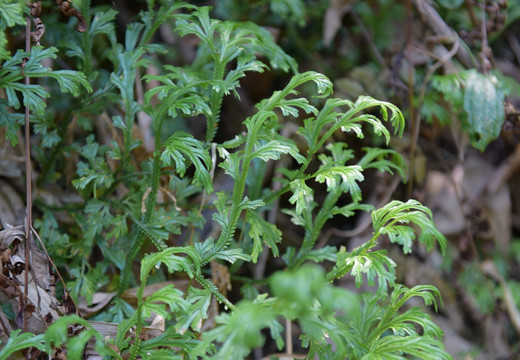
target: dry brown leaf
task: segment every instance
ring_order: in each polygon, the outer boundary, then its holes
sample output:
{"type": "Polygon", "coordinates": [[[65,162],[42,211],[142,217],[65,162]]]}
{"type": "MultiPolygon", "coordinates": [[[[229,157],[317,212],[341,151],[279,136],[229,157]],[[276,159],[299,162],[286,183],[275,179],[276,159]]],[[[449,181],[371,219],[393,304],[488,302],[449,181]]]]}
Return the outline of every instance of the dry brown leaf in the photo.
{"type": "MultiPolygon", "coordinates": [[[[23,297],[24,290],[25,272],[22,272],[13,279],[20,284],[17,296],[9,300],[13,308],[18,310],[17,318],[21,318],[21,313],[25,312],[26,316],[29,316],[28,321],[28,331],[37,334],[43,333],[46,329],[48,325],[56,320],[61,316],[64,315],[61,303],[48,292],[39,287],[33,279],[31,275],[29,275],[28,297],[27,301],[28,305],[26,309],[20,309],[19,305],[21,304],[20,297],[23,297]]],[[[17,326],[20,328],[23,326],[17,326]]]]}
{"type": "Polygon", "coordinates": [[[444,235],[456,235],[466,228],[467,216],[476,212],[482,214],[483,219],[478,221],[486,221],[490,227],[488,232],[480,234],[488,238],[492,238],[494,242],[501,251],[507,251],[511,238],[511,206],[510,190],[508,184],[504,182],[493,194],[486,194],[484,190],[490,179],[496,172],[496,168],[491,165],[480,156],[470,156],[461,164],[455,167],[451,174],[446,174],[436,171],[428,172],[426,182],[427,199],[425,203],[433,212],[436,226],[444,235]]]}
{"type": "Polygon", "coordinates": [[[343,16],[349,12],[352,7],[353,0],[331,0],[328,8],[324,16],[323,29],[323,43],[328,46],[332,41],[341,27],[342,21],[343,16]]]}
{"type": "MultiPolygon", "coordinates": [[[[18,145],[12,148],[10,141],[7,140],[6,135],[6,131],[4,127],[0,127],[0,176],[11,178],[18,178],[22,176],[24,172],[25,166],[25,161],[24,152],[21,144],[24,144],[19,133],[18,135],[18,145]]],[[[1,96],[0,94],[0,98],[4,98],[1,96]]]]}
{"type": "Polygon", "coordinates": [[[465,222],[462,208],[459,202],[455,187],[449,176],[442,172],[438,171],[428,171],[426,179],[426,183],[427,199],[425,203],[433,212],[435,224],[439,231],[446,235],[454,235],[464,230],[465,222]]]}
{"type": "Polygon", "coordinates": [[[21,241],[19,242],[23,241],[25,235],[24,228],[23,226],[17,226],[19,227],[14,227],[10,228],[0,231],[0,251],[4,251],[5,250],[16,240],[21,241]]]}
{"type": "Polygon", "coordinates": [[[157,329],[163,331],[165,331],[165,318],[158,314],[153,314],[152,317],[152,319],[150,323],[150,328],[157,329]]]}
{"type": "Polygon", "coordinates": [[[518,334],[520,334],[520,312],[516,305],[514,297],[510,286],[501,275],[492,260],[485,260],[481,265],[482,272],[498,281],[502,289],[503,293],[503,300],[504,302],[511,321],[514,327],[518,334]]]}
{"type": "Polygon", "coordinates": [[[0,179],[0,225],[5,229],[9,226],[16,226],[24,224],[24,215],[25,210],[24,205],[19,195],[16,191],[10,184],[5,181],[0,179]]]}
{"type": "Polygon", "coordinates": [[[117,294],[117,292],[95,292],[92,297],[92,302],[89,306],[85,297],[80,297],[78,304],[78,309],[83,318],[87,318],[94,315],[110,303],[110,302],[117,294]]]}
{"type": "Polygon", "coordinates": [[[226,297],[228,291],[232,290],[230,276],[229,272],[228,267],[215,261],[211,261],[210,264],[212,272],[212,278],[213,282],[217,287],[219,292],[226,297]]]}
{"type": "MultiPolygon", "coordinates": [[[[40,288],[47,291],[50,290],[53,294],[54,290],[55,279],[50,270],[50,263],[48,258],[44,251],[38,248],[34,242],[31,247],[31,251],[30,256],[31,256],[30,263],[31,272],[32,272],[37,283],[40,288]]],[[[24,254],[24,246],[20,247],[20,252],[24,254]]]]}
{"type": "Polygon", "coordinates": [[[23,327],[23,318],[27,316],[28,322],[27,330],[36,334],[44,332],[48,325],[66,313],[65,307],[54,297],[54,279],[50,271],[50,262],[44,252],[37,247],[35,243],[31,242],[29,265],[30,272],[26,275],[26,259],[24,243],[24,233],[23,226],[0,231],[0,250],[2,254],[2,272],[0,278],[0,300],[5,304],[9,303],[16,314],[15,322],[18,328],[23,327]],[[25,289],[26,280],[28,281],[27,289],[25,289]]]}
{"type": "MultiPolygon", "coordinates": [[[[37,199],[49,206],[61,207],[65,205],[77,205],[85,203],[83,199],[78,193],[64,190],[59,186],[55,184],[47,184],[43,187],[40,187],[36,193],[37,199]]],[[[64,224],[75,224],[75,220],[69,211],[54,211],[54,215],[57,221],[64,224]]]]}

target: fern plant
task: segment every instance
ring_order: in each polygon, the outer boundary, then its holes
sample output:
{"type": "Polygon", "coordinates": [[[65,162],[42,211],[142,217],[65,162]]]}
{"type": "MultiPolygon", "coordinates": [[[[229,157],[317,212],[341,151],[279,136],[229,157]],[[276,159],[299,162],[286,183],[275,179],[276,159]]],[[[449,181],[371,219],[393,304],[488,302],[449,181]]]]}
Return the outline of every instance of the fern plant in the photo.
{"type": "Polygon", "coordinates": [[[415,200],[393,201],[379,209],[364,203],[360,185],[368,168],[404,176],[404,159],[392,149],[367,147],[359,161],[346,143],[333,140],[339,131],[362,138],[368,130],[388,142],[392,136],[404,133],[404,119],[399,109],[390,103],[363,96],[354,101],[333,97],[333,83],[325,76],[314,71],[298,72],[296,62],[278,46],[269,32],[253,23],[212,20],[209,8],[180,3],[147,1],[148,10],[140,14],[140,20],[127,26],[123,45],[116,41],[113,10],[91,8],[89,0],[74,3],[85,16],[87,32],[69,34],[65,55],[83,71],[49,70],[39,63],[59,51],[55,48],[33,47],[30,53],[19,52],[12,57],[6,54],[0,69],[0,87],[6,89],[3,123],[12,142],[21,119],[16,112],[20,107],[15,91],[21,92],[44,138],[53,136],[40,151],[42,171],[39,180],[43,185],[65,171],[59,160],[60,153],[80,158],[72,184],[83,200],[62,208],[38,202],[41,218],[35,224],[58,266],[67,264],[73,275],[68,284],[73,296],[91,302],[95,292],[105,285],[119,294],[96,319],[119,323],[116,337],[107,340],[84,319],[66,315],[49,327],[43,336],[13,331],[0,352],[3,357],[31,346],[50,354],[55,347],[66,346],[69,358],[80,358],[88,341],[95,343],[97,353],[115,358],[240,359],[264,344],[265,329],[281,350],[284,346],[282,317],[299,323],[302,331],[300,339],[309,359],[403,359],[409,356],[428,359],[449,359],[442,346],[442,331],[421,308],[402,310],[406,301],[415,296],[436,307],[441,295],[433,286],[423,285],[409,289],[395,282],[395,263],[383,249],[374,250],[384,235],[410,253],[415,239],[431,250],[437,241],[443,252],[447,241],[434,227],[431,212],[415,200]],[[249,72],[263,72],[270,68],[293,72],[286,86],[256,104],[254,113],[243,120],[244,131],[228,141],[214,141],[220,124],[224,95],[238,96],[239,81],[249,72]],[[208,277],[209,263],[229,264],[232,275],[257,262],[264,250],[282,258],[287,268],[268,277],[266,293],[259,293],[251,278],[244,282],[244,299],[230,300],[208,277]],[[164,65],[159,75],[145,75],[144,80],[159,84],[147,91],[141,104],[134,90],[140,69],[158,61],[167,48],[149,42],[162,23],[169,23],[179,36],[196,36],[199,40],[195,61],[185,66],[164,65]],[[316,247],[327,221],[335,216],[350,217],[360,211],[371,211],[374,234],[368,242],[350,251],[332,246],[316,247]],[[56,79],[61,89],[79,97],[67,111],[52,107],[58,124],[44,117],[45,99],[56,89],[19,84],[22,58],[29,57],[23,70],[28,76],[56,79]],[[282,211],[304,230],[299,246],[285,246],[283,232],[265,216],[285,196],[289,206],[282,211]],[[146,158],[138,162],[139,145],[133,127],[139,114],[149,115],[156,149],[146,158]],[[150,282],[178,275],[190,278],[190,285],[185,292],[170,285],[145,298],[145,288],[150,282]],[[167,133],[168,124],[203,117],[207,126],[201,139],[184,130],[167,133]],[[362,296],[333,285],[335,279],[349,277],[378,289],[362,296]],[[161,336],[148,338],[141,335],[152,312],[166,320],[166,327],[161,336]],[[116,138],[105,143],[91,132],[100,118],[108,118],[116,138]],[[291,165],[280,170],[274,183],[268,181],[264,165],[283,160],[291,165]],[[215,326],[208,331],[203,325],[210,317],[209,307],[215,298],[224,311],[215,318],[215,326]],[[215,191],[215,172],[222,171],[232,184],[231,191],[215,191]],[[297,140],[281,135],[288,118],[300,122],[297,140]],[[55,210],[68,210],[74,217],[68,233],[55,217],[55,210]],[[132,284],[137,284],[137,304],[134,310],[120,296],[132,284]],[[67,144],[67,120],[74,117],[82,135],[67,144]],[[213,209],[211,236],[203,236],[204,209],[213,209]],[[327,193],[321,202],[315,198],[316,184],[324,184],[327,193]],[[112,65],[107,70],[90,61],[93,54],[112,65]],[[71,323],[84,329],[68,339],[65,335],[71,323]],[[170,194],[171,202],[157,203],[160,190],[170,194]],[[172,244],[172,235],[185,234],[185,243],[172,244]],[[101,52],[95,43],[109,42],[110,50],[101,52]],[[103,255],[96,264],[88,259],[95,253],[103,255]],[[140,273],[134,277],[135,260],[140,260],[140,273]],[[335,265],[327,271],[320,264],[330,261],[335,265]],[[195,195],[200,195],[199,204],[189,203],[195,195]],[[159,190],[168,176],[167,189],[159,190]]]}

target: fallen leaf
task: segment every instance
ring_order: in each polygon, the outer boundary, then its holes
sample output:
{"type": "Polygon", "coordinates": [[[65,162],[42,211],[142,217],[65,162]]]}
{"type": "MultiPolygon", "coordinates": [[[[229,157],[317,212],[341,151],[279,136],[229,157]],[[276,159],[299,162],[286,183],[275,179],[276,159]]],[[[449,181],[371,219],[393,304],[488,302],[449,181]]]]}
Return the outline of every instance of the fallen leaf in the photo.
{"type": "Polygon", "coordinates": [[[328,46],[332,41],[341,27],[342,21],[343,16],[349,12],[352,7],[353,0],[331,0],[329,6],[324,16],[323,29],[323,41],[324,45],[328,46]]]}
{"type": "Polygon", "coordinates": [[[94,315],[104,308],[105,306],[109,304],[112,299],[117,295],[117,292],[95,292],[92,297],[92,302],[89,306],[85,297],[80,297],[78,304],[78,309],[83,318],[87,318],[94,315]]]}
{"type": "Polygon", "coordinates": [[[484,221],[488,223],[490,228],[485,234],[482,232],[478,234],[493,240],[495,245],[502,251],[507,251],[511,240],[511,226],[512,222],[511,213],[512,206],[509,187],[507,183],[503,183],[494,193],[482,195],[487,184],[496,172],[496,168],[490,164],[481,156],[475,155],[469,157],[462,163],[455,167],[451,174],[446,174],[436,171],[428,172],[426,182],[427,199],[425,203],[433,212],[434,221],[439,231],[446,235],[456,235],[465,230],[467,219],[474,213],[481,214],[483,219],[477,219],[481,222],[484,221]]]}
{"type": "Polygon", "coordinates": [[[21,242],[25,238],[25,234],[23,226],[19,226],[17,227],[13,227],[0,231],[0,251],[4,251],[5,250],[10,246],[13,241],[17,240],[21,242]]]}
{"type": "Polygon", "coordinates": [[[0,176],[10,178],[19,178],[23,175],[25,167],[25,160],[23,148],[20,144],[24,144],[19,133],[18,136],[18,144],[14,148],[6,137],[6,131],[4,127],[0,127],[0,176]]]}
{"type": "Polygon", "coordinates": [[[5,229],[9,226],[15,226],[22,225],[24,222],[25,208],[20,196],[17,192],[9,183],[5,181],[0,179],[0,225],[5,229]]]}
{"type": "Polygon", "coordinates": [[[213,282],[217,287],[219,292],[226,297],[228,291],[232,290],[230,276],[228,267],[219,263],[215,261],[211,261],[210,264],[212,272],[212,278],[213,282]]]}

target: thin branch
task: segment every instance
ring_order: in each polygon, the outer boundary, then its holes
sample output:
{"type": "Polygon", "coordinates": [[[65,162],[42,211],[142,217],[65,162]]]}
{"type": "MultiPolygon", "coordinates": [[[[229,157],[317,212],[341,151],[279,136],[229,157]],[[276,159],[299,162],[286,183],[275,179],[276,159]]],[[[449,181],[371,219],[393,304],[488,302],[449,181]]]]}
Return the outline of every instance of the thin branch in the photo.
{"type": "MultiPolygon", "coordinates": [[[[459,48],[459,42],[454,39],[453,46],[451,50],[440,58],[436,56],[435,57],[437,61],[429,67],[422,83],[417,103],[417,109],[421,108],[425,97],[429,80],[440,67],[448,62],[457,52],[459,48]]],[[[416,112],[415,116],[413,120],[412,135],[410,150],[410,166],[408,183],[407,194],[410,198],[411,194],[415,170],[415,155],[420,131],[421,119],[420,112],[416,112]]]]}
{"type": "MultiPolygon", "coordinates": [[[[29,122],[30,112],[27,102],[25,105],[25,153],[26,175],[26,211],[24,244],[25,252],[25,279],[24,296],[26,297],[22,301],[21,307],[24,314],[23,316],[24,320],[24,331],[27,331],[28,327],[28,317],[25,313],[25,300],[28,299],[28,280],[31,237],[32,217],[32,204],[31,181],[31,165],[30,130],[30,120],[29,122]]],[[[31,50],[31,22],[28,16],[26,18],[26,38],[25,49],[28,54],[31,50]]],[[[25,75],[25,84],[28,88],[30,85],[30,78],[25,75]]]]}
{"type": "Polygon", "coordinates": [[[60,280],[63,285],[65,291],[72,302],[75,308],[76,315],[77,315],[81,317],[83,316],[79,313],[79,308],[78,306],[71,295],[63,278],[57,267],[51,257],[48,253],[46,248],[38,234],[35,229],[31,227],[32,231],[38,240],[43,250],[50,262],[53,268],[58,276],[60,280]]]}
{"type": "Polygon", "coordinates": [[[448,26],[432,5],[422,0],[412,0],[418,12],[421,14],[422,18],[437,35],[447,36],[454,39],[455,42],[457,42],[458,48],[456,55],[457,59],[467,68],[471,68],[476,65],[476,61],[456,32],[448,26]]]}
{"type": "Polygon", "coordinates": [[[370,50],[383,69],[387,66],[383,56],[373,41],[373,37],[368,30],[359,16],[353,8],[350,12],[353,19],[356,24],[360,29],[363,36],[367,42],[370,50]]]}
{"type": "Polygon", "coordinates": [[[10,328],[8,320],[6,316],[1,307],[0,308],[0,324],[2,327],[4,334],[8,337],[10,337],[10,328]]]}
{"type": "MultiPolygon", "coordinates": [[[[414,70],[413,63],[411,59],[411,44],[412,28],[413,12],[411,0],[407,1],[406,15],[407,19],[406,38],[406,49],[405,53],[408,64],[408,97],[412,134],[414,134],[419,126],[417,123],[415,113],[414,95],[415,91],[414,86],[414,70]]],[[[415,167],[415,156],[416,140],[413,136],[410,146],[410,160],[409,175],[407,189],[407,197],[411,197],[412,192],[415,167]]]]}
{"type": "Polygon", "coordinates": [[[288,354],[292,354],[293,352],[292,330],[292,323],[290,319],[286,318],[285,320],[286,324],[286,345],[287,343],[286,349],[286,353],[288,354]]]}
{"type": "Polygon", "coordinates": [[[483,0],[481,3],[481,31],[482,45],[480,57],[481,57],[481,70],[483,74],[488,74],[491,66],[488,56],[489,50],[487,33],[486,24],[486,14],[485,3],[483,0]]]}

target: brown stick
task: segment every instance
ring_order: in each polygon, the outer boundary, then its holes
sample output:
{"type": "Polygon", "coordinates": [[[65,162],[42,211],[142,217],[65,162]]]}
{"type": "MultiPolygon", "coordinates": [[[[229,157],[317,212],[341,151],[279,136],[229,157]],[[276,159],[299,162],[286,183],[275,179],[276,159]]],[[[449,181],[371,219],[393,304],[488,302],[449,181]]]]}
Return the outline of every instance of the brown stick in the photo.
{"type": "Polygon", "coordinates": [[[65,282],[53,260],[47,251],[46,247],[45,246],[37,232],[31,226],[31,229],[34,234],[38,240],[43,250],[50,262],[52,266],[59,278],[64,288],[64,290],[74,306],[76,315],[83,317],[79,311],[79,308],[74,299],[69,291],[65,282]]]}
{"type": "MultiPolygon", "coordinates": [[[[22,307],[24,322],[24,331],[27,331],[28,327],[28,317],[25,313],[25,300],[28,299],[28,280],[31,237],[32,217],[32,204],[31,181],[31,159],[30,152],[31,154],[30,141],[30,123],[29,119],[30,111],[28,106],[26,103],[25,110],[25,152],[26,174],[26,208],[25,231],[24,243],[25,253],[25,283],[24,292],[25,299],[22,300],[21,309],[22,307]]],[[[29,17],[26,17],[26,38],[25,49],[28,54],[31,50],[31,22],[29,17]]],[[[25,75],[25,85],[30,86],[30,78],[25,75]]]]}
{"type": "Polygon", "coordinates": [[[435,9],[435,8],[426,2],[421,0],[412,0],[417,10],[421,15],[423,19],[434,32],[438,35],[446,36],[454,39],[458,44],[458,49],[456,55],[457,59],[467,68],[474,68],[477,64],[475,60],[455,31],[449,27],[435,9]]]}
{"type": "Polygon", "coordinates": [[[407,197],[411,197],[413,189],[415,166],[415,158],[417,142],[417,138],[415,135],[419,130],[419,125],[415,116],[414,93],[415,92],[414,85],[414,68],[413,63],[411,60],[411,44],[412,28],[413,12],[411,0],[408,0],[406,10],[407,25],[406,30],[406,42],[405,55],[408,65],[408,98],[410,115],[412,139],[409,152],[410,162],[408,180],[407,189],[406,193],[407,197]]]}
{"type": "Polygon", "coordinates": [[[494,171],[494,175],[490,178],[479,197],[490,195],[494,194],[505,182],[509,180],[514,173],[520,169],[520,143],[516,147],[514,152],[504,161],[502,163],[496,171],[494,171]]]}

